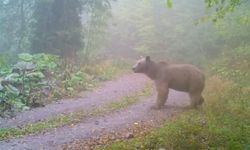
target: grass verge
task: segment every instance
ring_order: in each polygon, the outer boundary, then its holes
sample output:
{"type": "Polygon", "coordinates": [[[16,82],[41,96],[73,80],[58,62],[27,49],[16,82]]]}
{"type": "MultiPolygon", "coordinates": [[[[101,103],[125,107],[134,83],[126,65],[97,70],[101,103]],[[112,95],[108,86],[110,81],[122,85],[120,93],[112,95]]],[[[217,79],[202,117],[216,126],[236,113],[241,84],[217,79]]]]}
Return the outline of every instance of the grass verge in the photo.
{"type": "Polygon", "coordinates": [[[180,150],[207,149],[236,150],[246,150],[250,149],[250,98],[250,88],[248,87],[242,88],[230,81],[226,81],[217,77],[213,77],[208,80],[205,98],[206,98],[206,105],[200,110],[190,110],[174,118],[165,124],[164,127],[154,130],[145,136],[126,141],[120,142],[101,148],[101,150],[129,150],[134,149],[153,150],[157,150],[160,148],[180,150]]]}
{"type": "Polygon", "coordinates": [[[58,117],[31,124],[28,124],[22,127],[12,128],[4,128],[0,129],[0,140],[6,140],[14,138],[17,138],[33,134],[37,134],[40,133],[45,132],[51,129],[54,129],[67,125],[75,124],[81,122],[88,117],[99,116],[97,115],[110,113],[112,112],[120,109],[125,108],[138,102],[143,98],[141,97],[146,97],[151,95],[153,90],[152,91],[152,86],[149,84],[147,84],[144,89],[141,90],[132,94],[121,98],[121,99],[111,103],[107,104],[102,107],[94,109],[93,111],[87,112],[83,111],[66,114],[58,116],[58,117]]]}

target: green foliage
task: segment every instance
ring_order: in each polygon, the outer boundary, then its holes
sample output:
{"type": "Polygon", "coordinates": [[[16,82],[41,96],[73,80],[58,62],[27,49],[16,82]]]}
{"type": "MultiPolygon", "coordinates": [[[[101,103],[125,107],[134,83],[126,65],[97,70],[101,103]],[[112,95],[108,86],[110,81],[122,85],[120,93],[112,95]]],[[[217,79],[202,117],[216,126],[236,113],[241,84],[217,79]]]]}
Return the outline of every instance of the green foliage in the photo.
{"type": "Polygon", "coordinates": [[[80,71],[75,71],[77,72],[72,72],[69,77],[62,81],[63,84],[66,91],[67,95],[74,95],[78,93],[79,91],[84,90],[90,89],[96,86],[97,81],[93,79],[94,78],[90,75],[84,72],[80,71]]]}
{"type": "Polygon", "coordinates": [[[18,56],[20,60],[28,62],[32,61],[32,59],[33,59],[31,54],[25,53],[21,53],[23,54],[19,54],[18,56]]]}
{"type": "Polygon", "coordinates": [[[130,65],[125,61],[119,60],[109,60],[105,61],[101,61],[101,64],[98,63],[87,65],[84,67],[83,68],[84,72],[88,73],[89,74],[94,75],[94,78],[100,81],[104,81],[112,79],[115,76],[124,73],[128,70],[129,70],[130,65]]]}
{"type": "Polygon", "coordinates": [[[0,72],[0,77],[4,76],[5,75],[10,73],[11,72],[9,64],[9,57],[8,56],[3,54],[4,55],[0,55],[0,69],[1,67],[0,72]]]}
{"type": "Polygon", "coordinates": [[[170,8],[172,7],[173,3],[173,1],[171,0],[166,0],[167,7],[170,8]]]}
{"type": "Polygon", "coordinates": [[[10,112],[20,111],[29,109],[33,107],[42,106],[50,102],[55,99],[59,99],[68,96],[73,96],[77,94],[81,91],[91,89],[95,87],[100,81],[104,81],[109,80],[121,73],[124,73],[124,71],[128,65],[125,63],[120,61],[97,61],[101,63],[90,64],[83,67],[75,66],[71,69],[69,67],[65,66],[63,62],[58,56],[41,53],[32,55],[28,53],[23,53],[18,55],[17,63],[11,67],[6,64],[4,59],[1,59],[1,65],[3,66],[0,70],[0,112],[1,116],[9,115],[9,111],[10,112]]]}
{"type": "Polygon", "coordinates": [[[225,42],[225,46],[224,49],[233,49],[239,47],[239,46],[248,44],[249,38],[250,40],[250,36],[248,33],[250,29],[250,12],[249,8],[250,4],[248,1],[245,5],[241,5],[237,10],[235,10],[233,14],[229,16],[227,16],[222,20],[218,21],[215,25],[218,30],[218,33],[224,41],[225,42]]]}
{"type": "Polygon", "coordinates": [[[224,19],[224,17],[225,17],[227,13],[232,12],[234,11],[237,6],[241,5],[244,1],[245,0],[205,0],[206,4],[207,4],[207,8],[212,8],[216,11],[215,12],[214,14],[209,16],[209,17],[213,22],[217,22],[219,20],[224,19]]]}
{"type": "Polygon", "coordinates": [[[42,53],[40,54],[33,55],[33,61],[36,65],[39,70],[43,70],[54,71],[59,65],[59,57],[55,55],[50,55],[42,53]]]}
{"type": "Polygon", "coordinates": [[[249,69],[250,63],[250,47],[248,46],[244,46],[236,49],[225,51],[222,55],[221,59],[217,60],[211,67],[211,73],[213,74],[217,74],[229,80],[232,80],[238,83],[242,86],[248,86],[250,82],[249,83],[250,77],[250,73],[249,69]]]}
{"type": "Polygon", "coordinates": [[[45,72],[48,71],[55,70],[57,66],[56,64],[58,60],[55,56],[45,55],[46,54],[31,55],[27,53],[23,53],[18,55],[19,60],[13,67],[9,69],[8,73],[2,74],[1,83],[1,90],[0,95],[1,103],[1,114],[6,110],[10,109],[11,111],[20,110],[24,110],[28,109],[33,106],[42,104],[39,100],[46,99],[47,96],[46,91],[50,89],[50,85],[46,78],[45,72]],[[47,59],[49,58],[55,58],[53,59],[47,59]]]}

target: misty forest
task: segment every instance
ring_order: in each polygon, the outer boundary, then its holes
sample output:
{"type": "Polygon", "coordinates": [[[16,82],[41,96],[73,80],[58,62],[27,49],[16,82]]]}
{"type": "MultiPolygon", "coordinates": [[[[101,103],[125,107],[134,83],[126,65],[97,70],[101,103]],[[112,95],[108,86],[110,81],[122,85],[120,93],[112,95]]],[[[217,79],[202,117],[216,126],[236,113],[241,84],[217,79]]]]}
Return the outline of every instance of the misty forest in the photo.
{"type": "Polygon", "coordinates": [[[202,149],[237,150],[250,150],[250,1],[246,0],[0,0],[0,150],[40,149],[109,150],[198,150],[202,149]]]}

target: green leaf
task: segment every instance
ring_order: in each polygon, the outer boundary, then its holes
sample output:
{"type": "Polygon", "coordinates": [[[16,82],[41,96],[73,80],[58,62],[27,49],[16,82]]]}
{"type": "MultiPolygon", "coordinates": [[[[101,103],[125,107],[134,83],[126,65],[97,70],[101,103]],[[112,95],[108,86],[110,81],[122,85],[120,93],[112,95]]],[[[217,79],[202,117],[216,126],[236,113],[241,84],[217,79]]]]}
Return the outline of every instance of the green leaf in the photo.
{"type": "Polygon", "coordinates": [[[9,85],[6,86],[8,92],[9,92],[17,96],[18,96],[20,92],[19,91],[17,88],[9,84],[9,85]]]}
{"type": "Polygon", "coordinates": [[[75,82],[82,81],[82,78],[78,76],[74,75],[71,79],[72,82],[75,82]]]}
{"type": "Polygon", "coordinates": [[[166,0],[166,4],[168,8],[172,8],[173,4],[173,1],[171,0],[166,0]]]}
{"type": "Polygon", "coordinates": [[[30,107],[26,106],[23,106],[22,109],[23,111],[27,111],[30,110],[30,107]]]}
{"type": "Polygon", "coordinates": [[[22,70],[34,70],[36,67],[36,65],[30,62],[29,62],[21,61],[23,62],[19,62],[13,66],[15,67],[13,68],[16,68],[22,70]]]}
{"type": "Polygon", "coordinates": [[[74,88],[70,87],[68,87],[67,90],[72,92],[73,90],[74,92],[74,88]]]}
{"type": "Polygon", "coordinates": [[[0,103],[4,103],[6,100],[4,98],[0,97],[0,103]]]}
{"type": "Polygon", "coordinates": [[[16,73],[14,73],[7,75],[4,79],[4,81],[13,82],[18,82],[19,78],[20,80],[20,75],[16,73]]]}
{"type": "Polygon", "coordinates": [[[28,73],[27,76],[33,78],[37,78],[41,79],[45,77],[43,73],[41,72],[31,72],[33,73],[28,73]]]}
{"type": "Polygon", "coordinates": [[[19,59],[23,60],[24,61],[28,62],[32,61],[32,57],[33,59],[32,55],[31,55],[27,53],[23,53],[18,55],[19,59]]]}
{"type": "Polygon", "coordinates": [[[0,90],[1,92],[4,88],[1,84],[0,82],[0,90]]]}
{"type": "Polygon", "coordinates": [[[12,105],[13,105],[19,110],[24,110],[22,111],[26,110],[29,110],[29,107],[27,106],[23,103],[22,103],[20,99],[12,99],[11,101],[12,105]]]}

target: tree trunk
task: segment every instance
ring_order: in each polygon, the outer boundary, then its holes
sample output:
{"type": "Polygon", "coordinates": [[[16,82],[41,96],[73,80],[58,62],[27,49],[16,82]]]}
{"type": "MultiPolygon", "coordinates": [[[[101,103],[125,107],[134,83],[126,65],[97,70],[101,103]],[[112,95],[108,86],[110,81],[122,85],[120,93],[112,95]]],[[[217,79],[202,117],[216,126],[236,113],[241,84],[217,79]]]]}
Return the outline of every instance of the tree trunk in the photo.
{"type": "Polygon", "coordinates": [[[20,23],[21,21],[20,26],[19,35],[20,33],[18,41],[18,48],[17,46],[18,50],[20,50],[22,49],[21,45],[22,47],[23,37],[24,39],[25,27],[25,19],[24,4],[24,0],[21,0],[20,3],[20,23]]]}

